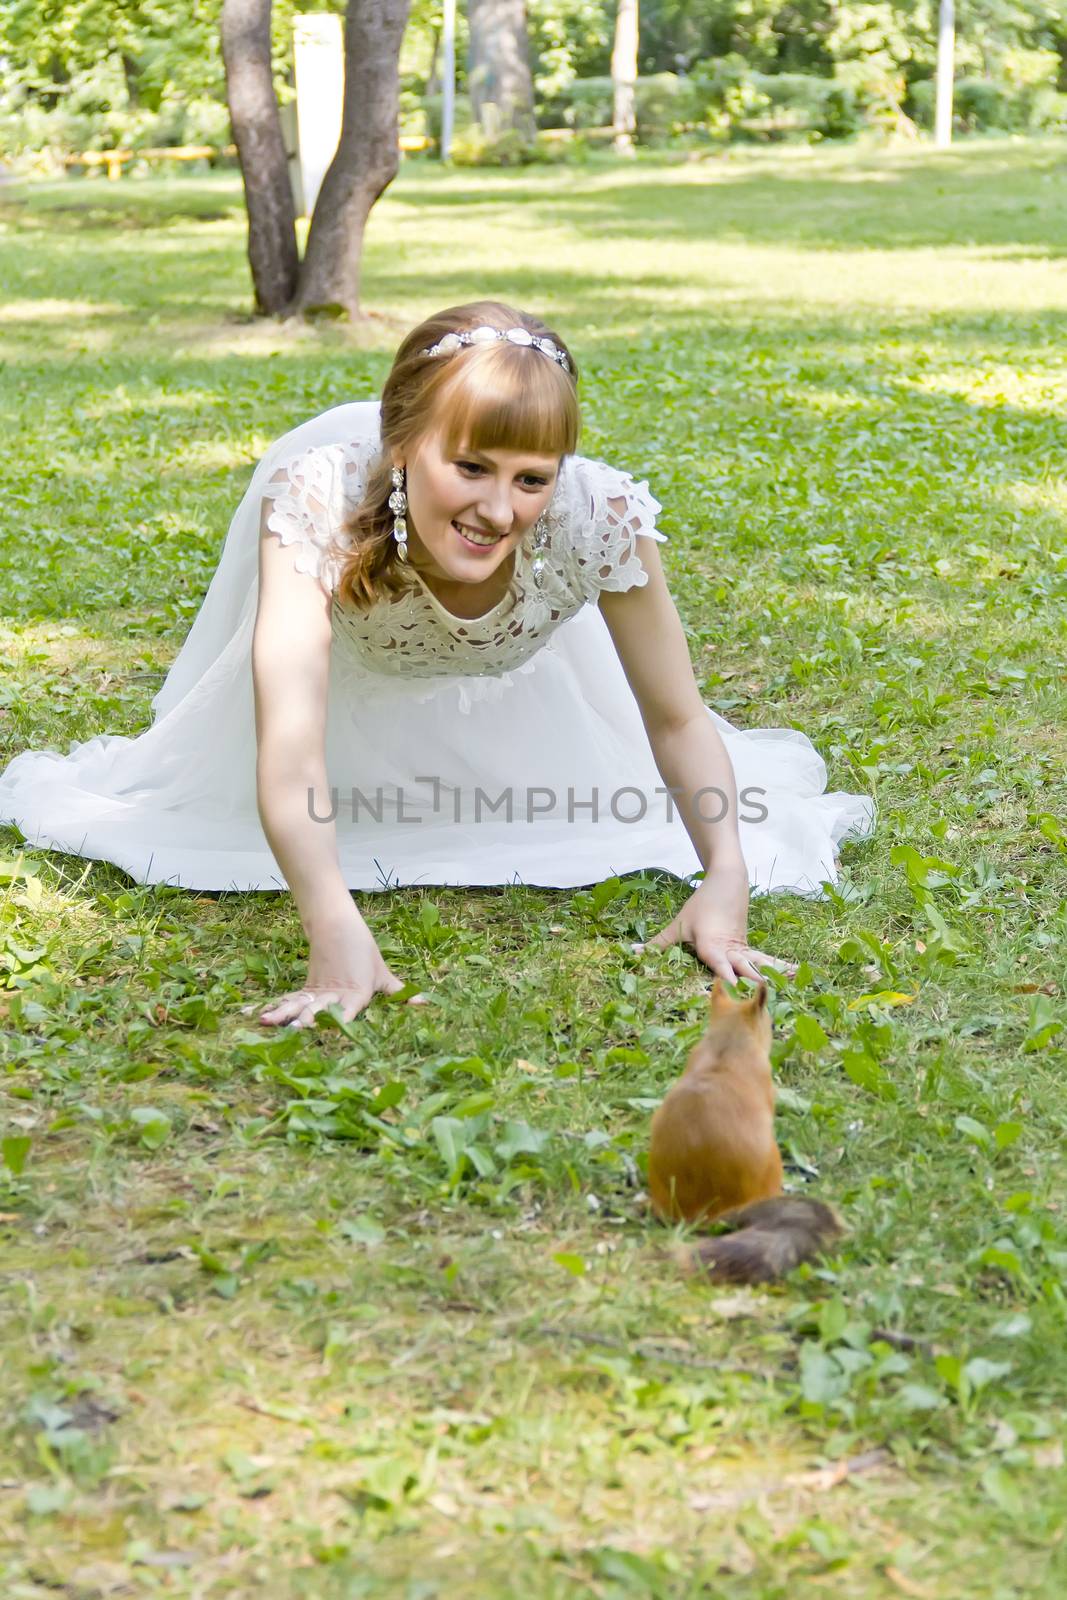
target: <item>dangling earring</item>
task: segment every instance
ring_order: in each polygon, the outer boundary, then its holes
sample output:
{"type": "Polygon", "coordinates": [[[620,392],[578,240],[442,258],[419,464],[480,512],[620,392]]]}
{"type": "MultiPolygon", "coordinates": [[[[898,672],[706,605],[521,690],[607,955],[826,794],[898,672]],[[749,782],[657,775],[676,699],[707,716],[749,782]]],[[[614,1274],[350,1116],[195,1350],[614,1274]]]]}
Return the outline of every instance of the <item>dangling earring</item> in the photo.
{"type": "Polygon", "coordinates": [[[534,559],[532,565],[532,572],[535,586],[540,593],[543,586],[543,577],[546,564],[543,553],[549,542],[549,531],[546,513],[542,513],[534,527],[534,539],[533,543],[534,559]]]}
{"type": "Polygon", "coordinates": [[[388,502],[389,508],[394,514],[393,537],[395,541],[397,558],[402,562],[408,562],[408,532],[405,514],[407,510],[406,480],[404,469],[393,466],[391,477],[393,487],[388,502]]]}

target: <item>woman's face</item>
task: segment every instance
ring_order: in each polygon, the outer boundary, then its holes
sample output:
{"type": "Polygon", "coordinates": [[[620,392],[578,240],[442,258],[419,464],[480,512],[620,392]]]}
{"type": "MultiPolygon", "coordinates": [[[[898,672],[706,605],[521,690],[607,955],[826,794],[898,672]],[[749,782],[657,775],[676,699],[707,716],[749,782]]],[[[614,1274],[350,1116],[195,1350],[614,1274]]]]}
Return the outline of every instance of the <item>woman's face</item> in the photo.
{"type": "Polygon", "coordinates": [[[547,506],[554,491],[560,465],[558,456],[511,450],[476,451],[466,448],[447,453],[441,431],[428,435],[406,460],[407,484],[410,557],[423,575],[460,583],[481,583],[502,565],[547,506]]]}

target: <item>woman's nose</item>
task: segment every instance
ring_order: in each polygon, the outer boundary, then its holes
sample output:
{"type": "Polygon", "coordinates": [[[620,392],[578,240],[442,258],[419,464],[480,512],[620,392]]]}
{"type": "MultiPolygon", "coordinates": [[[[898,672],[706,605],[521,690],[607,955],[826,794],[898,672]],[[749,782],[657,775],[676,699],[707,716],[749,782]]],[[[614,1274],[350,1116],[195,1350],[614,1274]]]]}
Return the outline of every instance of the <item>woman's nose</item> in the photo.
{"type": "Polygon", "coordinates": [[[487,522],[495,532],[504,533],[510,531],[514,518],[514,514],[509,483],[485,483],[483,494],[478,507],[479,516],[487,522]]]}

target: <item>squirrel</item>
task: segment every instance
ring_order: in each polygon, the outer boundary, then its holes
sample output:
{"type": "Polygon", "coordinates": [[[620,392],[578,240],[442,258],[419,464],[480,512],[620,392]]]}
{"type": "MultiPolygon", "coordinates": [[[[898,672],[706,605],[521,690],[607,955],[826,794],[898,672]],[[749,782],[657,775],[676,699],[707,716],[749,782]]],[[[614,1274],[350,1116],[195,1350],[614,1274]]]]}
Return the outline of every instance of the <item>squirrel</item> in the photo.
{"type": "Polygon", "coordinates": [[[690,1051],[683,1074],[652,1117],[648,1172],[649,1191],[654,1210],[663,1222],[728,1223],[734,1231],[681,1249],[682,1265],[707,1271],[716,1281],[749,1284],[773,1281],[828,1249],[845,1231],[833,1208],[818,1200],[782,1195],[782,1161],[774,1132],[774,1091],[770,1060],[772,1029],[766,982],[748,999],[734,999],[717,976],[710,993],[708,1030],[690,1051]]]}

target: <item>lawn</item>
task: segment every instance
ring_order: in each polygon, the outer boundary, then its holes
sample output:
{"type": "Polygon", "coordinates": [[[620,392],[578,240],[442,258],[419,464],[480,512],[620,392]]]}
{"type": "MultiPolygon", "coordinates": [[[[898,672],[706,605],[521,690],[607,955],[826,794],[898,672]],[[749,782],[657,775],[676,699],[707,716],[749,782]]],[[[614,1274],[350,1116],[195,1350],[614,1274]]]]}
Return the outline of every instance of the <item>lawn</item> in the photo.
{"type": "Polygon", "coordinates": [[[558,320],[583,364],[584,449],[646,477],[665,506],[666,560],[706,700],[737,724],[802,727],[828,759],[831,786],[875,793],[880,823],[826,898],[754,901],[754,942],[802,962],[774,991],[780,1134],[791,1186],[834,1200],[850,1231],[837,1257],[771,1291],[722,1291],[681,1276],[645,1206],[642,1171],[649,1116],[702,1026],[705,976],[687,952],[637,957],[631,943],[666,921],[685,890],[658,874],[579,891],[406,891],[365,898],[366,915],[392,966],[432,996],[419,1012],[379,1002],[350,1028],[283,1036],[258,1032],[240,1008],[301,981],[302,934],[291,906],[274,897],[205,896],[133,885],[113,868],[29,850],[0,830],[0,1237],[0,1534],[4,1598],[474,1596],[939,1597],[1059,1596],[1067,1583],[1067,1221],[1064,1183],[1067,872],[1064,663],[1067,171],[1062,143],[998,141],[953,150],[775,152],[499,173],[452,172],[410,162],[371,218],[361,328],[287,329],[250,320],[240,190],[234,178],[6,185],[0,192],[0,763],[20,750],[138,728],[205,590],[232,509],[268,441],[319,409],[376,393],[401,332],[431,308],[492,292],[558,320]]]}

